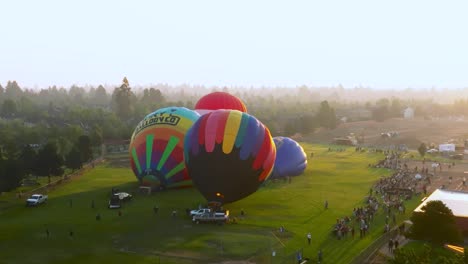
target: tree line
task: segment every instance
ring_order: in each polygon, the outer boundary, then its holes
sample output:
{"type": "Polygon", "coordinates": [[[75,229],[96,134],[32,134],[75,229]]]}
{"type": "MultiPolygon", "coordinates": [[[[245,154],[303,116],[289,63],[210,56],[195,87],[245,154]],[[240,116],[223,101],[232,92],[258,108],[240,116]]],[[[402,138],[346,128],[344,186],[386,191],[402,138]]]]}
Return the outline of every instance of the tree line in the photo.
{"type": "MultiPolygon", "coordinates": [[[[210,88],[186,85],[175,87],[160,84],[150,87],[133,87],[125,77],[120,86],[108,88],[101,85],[94,87],[82,87],[75,85],[68,88],[53,86],[38,90],[23,88],[15,81],[8,81],[4,88],[0,83],[0,176],[2,180],[7,175],[45,175],[40,172],[9,173],[18,164],[26,161],[21,159],[29,145],[38,155],[47,147],[47,152],[54,152],[61,161],[55,163],[64,168],[73,168],[71,160],[78,155],[80,138],[85,137],[89,140],[91,148],[98,154],[100,144],[107,140],[128,140],[139,121],[146,115],[162,107],[181,106],[192,109],[199,98],[212,91],[223,91],[231,93],[244,101],[250,114],[254,115],[269,128],[273,136],[291,136],[297,133],[308,134],[320,127],[332,129],[338,125],[341,118],[346,117],[348,122],[373,119],[379,121],[394,117],[401,116],[403,109],[408,106],[414,107],[418,116],[468,114],[468,99],[459,99],[452,104],[444,105],[425,100],[390,98],[382,98],[373,102],[360,100],[352,101],[350,91],[341,88],[317,91],[312,88],[304,86],[293,88],[265,88],[253,89],[217,87],[210,88]]],[[[49,175],[58,174],[62,171],[50,169],[49,175]]],[[[10,187],[0,187],[0,191],[12,188],[10,187]]],[[[24,176],[13,181],[17,184],[24,176]]]]}

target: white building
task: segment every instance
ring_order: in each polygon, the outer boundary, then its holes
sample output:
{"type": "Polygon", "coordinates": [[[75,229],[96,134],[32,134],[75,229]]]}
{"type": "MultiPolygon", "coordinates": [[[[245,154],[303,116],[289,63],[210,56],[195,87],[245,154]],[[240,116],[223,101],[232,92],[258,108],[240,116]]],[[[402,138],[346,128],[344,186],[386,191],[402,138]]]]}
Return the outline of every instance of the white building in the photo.
{"type": "Polygon", "coordinates": [[[403,114],[403,117],[406,119],[413,119],[414,117],[414,109],[410,107],[408,107],[404,110],[403,114]]]}

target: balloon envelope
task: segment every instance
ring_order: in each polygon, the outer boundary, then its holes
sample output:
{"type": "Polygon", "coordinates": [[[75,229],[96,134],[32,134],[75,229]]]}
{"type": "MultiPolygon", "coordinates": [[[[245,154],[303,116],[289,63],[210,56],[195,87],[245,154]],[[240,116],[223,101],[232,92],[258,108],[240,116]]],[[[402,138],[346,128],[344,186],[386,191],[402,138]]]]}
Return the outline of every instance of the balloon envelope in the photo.
{"type": "Polygon", "coordinates": [[[201,114],[204,114],[215,110],[226,109],[237,110],[243,112],[247,112],[247,109],[244,103],[237,97],[228,93],[224,92],[214,92],[209,94],[208,94],[199,99],[195,106],[195,111],[201,114]]]}
{"type": "Polygon", "coordinates": [[[241,199],[255,192],[263,181],[270,175],[275,160],[276,154],[275,146],[269,131],[261,122],[249,114],[234,110],[218,110],[201,116],[187,133],[184,152],[186,165],[194,185],[209,202],[230,203],[241,199]]]}
{"type": "Polygon", "coordinates": [[[289,176],[296,176],[301,175],[304,171],[307,165],[307,156],[303,148],[297,142],[290,138],[286,137],[274,137],[273,139],[275,144],[277,153],[273,171],[270,178],[279,178],[289,176]]]}
{"type": "Polygon", "coordinates": [[[131,168],[142,185],[153,187],[178,187],[189,186],[192,184],[184,163],[183,151],[185,134],[199,117],[198,113],[183,107],[166,107],[158,110],[146,116],[137,126],[132,136],[129,149],[130,153],[131,168]]]}

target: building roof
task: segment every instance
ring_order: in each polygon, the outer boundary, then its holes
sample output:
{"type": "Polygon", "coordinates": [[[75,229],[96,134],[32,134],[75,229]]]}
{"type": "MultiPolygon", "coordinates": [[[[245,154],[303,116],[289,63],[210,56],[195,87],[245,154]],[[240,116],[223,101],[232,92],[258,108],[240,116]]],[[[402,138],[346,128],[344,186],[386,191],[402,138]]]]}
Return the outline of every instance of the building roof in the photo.
{"type": "Polygon", "coordinates": [[[430,201],[439,200],[443,202],[446,206],[452,210],[454,216],[459,217],[468,217],[468,192],[456,191],[436,189],[431,195],[424,200],[424,202],[419,205],[414,211],[417,212],[421,212],[421,208],[426,205],[430,201]]]}

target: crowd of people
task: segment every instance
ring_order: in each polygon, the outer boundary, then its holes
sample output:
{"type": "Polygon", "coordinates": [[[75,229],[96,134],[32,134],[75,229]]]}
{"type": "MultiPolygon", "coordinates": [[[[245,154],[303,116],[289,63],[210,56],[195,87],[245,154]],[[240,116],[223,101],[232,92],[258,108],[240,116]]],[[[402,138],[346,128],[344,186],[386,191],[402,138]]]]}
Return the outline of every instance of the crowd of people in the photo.
{"type": "MultiPolygon", "coordinates": [[[[373,220],[380,207],[385,219],[385,226],[383,232],[389,232],[392,225],[396,225],[396,214],[404,214],[406,209],[403,201],[411,199],[414,194],[425,190],[430,181],[430,172],[425,168],[409,168],[407,164],[400,159],[400,153],[392,151],[383,151],[386,157],[375,165],[375,167],[382,168],[386,168],[396,170],[391,176],[381,178],[369,191],[369,195],[365,197],[365,203],[362,207],[354,208],[351,216],[346,216],[337,220],[333,227],[333,234],[339,239],[346,237],[349,232],[354,239],[355,233],[355,226],[359,231],[359,237],[361,238],[365,236],[369,230],[373,220]]],[[[360,149],[355,150],[360,152],[360,149]]]]}

